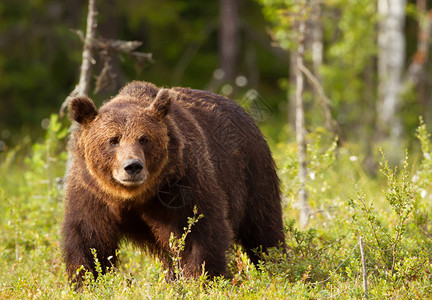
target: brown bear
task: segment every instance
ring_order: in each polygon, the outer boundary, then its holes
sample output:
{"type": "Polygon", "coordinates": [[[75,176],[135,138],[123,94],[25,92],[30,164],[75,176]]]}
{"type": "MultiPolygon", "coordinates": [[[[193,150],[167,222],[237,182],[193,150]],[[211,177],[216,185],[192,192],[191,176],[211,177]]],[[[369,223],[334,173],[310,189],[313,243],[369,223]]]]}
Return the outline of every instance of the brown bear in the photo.
{"type": "Polygon", "coordinates": [[[195,206],[203,217],[193,227],[186,239],[181,261],[185,276],[196,277],[201,274],[203,264],[209,276],[227,275],[226,252],[234,241],[241,244],[253,262],[257,262],[260,254],[254,250],[266,251],[268,247],[284,246],[283,226],[279,182],[269,147],[254,121],[239,105],[228,99],[209,92],[184,88],[160,89],[152,84],[144,82],[132,82],[123,88],[118,95],[97,110],[92,100],[84,96],[72,99],[69,104],[70,118],[80,124],[72,133],[69,149],[72,160],[66,181],[65,214],[62,230],[65,263],[69,276],[80,285],[83,272],[76,276],[77,269],[82,266],[96,275],[92,248],[96,249],[98,258],[104,271],[116,262],[116,250],[123,239],[130,241],[159,257],[167,269],[172,271],[169,242],[171,233],[178,237],[182,235],[195,206]]]}

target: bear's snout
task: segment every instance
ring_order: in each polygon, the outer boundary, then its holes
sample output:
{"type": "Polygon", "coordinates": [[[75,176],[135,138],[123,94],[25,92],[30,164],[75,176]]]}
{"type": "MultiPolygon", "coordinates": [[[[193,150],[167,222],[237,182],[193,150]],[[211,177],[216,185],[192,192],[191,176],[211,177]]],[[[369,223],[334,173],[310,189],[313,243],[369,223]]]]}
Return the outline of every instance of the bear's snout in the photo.
{"type": "Polygon", "coordinates": [[[119,159],[117,167],[114,169],[113,174],[114,179],[124,186],[129,186],[129,187],[142,185],[144,183],[148,176],[146,168],[145,160],[132,155],[132,159],[130,155],[128,158],[123,160],[119,159]]]}
{"type": "Polygon", "coordinates": [[[137,159],[129,159],[124,163],[123,167],[126,173],[132,176],[134,176],[138,174],[142,171],[144,167],[144,163],[141,160],[137,159]]]}

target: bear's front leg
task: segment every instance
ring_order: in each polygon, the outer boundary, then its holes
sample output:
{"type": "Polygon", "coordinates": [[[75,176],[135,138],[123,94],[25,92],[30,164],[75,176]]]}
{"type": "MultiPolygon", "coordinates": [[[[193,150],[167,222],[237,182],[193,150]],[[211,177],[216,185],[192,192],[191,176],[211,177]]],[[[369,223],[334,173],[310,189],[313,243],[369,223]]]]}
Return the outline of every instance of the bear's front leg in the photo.
{"type": "MultiPolygon", "coordinates": [[[[85,271],[91,271],[95,278],[99,275],[95,267],[95,260],[91,249],[95,249],[97,254],[97,258],[100,263],[101,267],[103,273],[116,262],[116,250],[120,239],[118,229],[111,215],[108,207],[103,203],[89,197],[84,201],[82,197],[79,202],[67,196],[65,217],[62,230],[63,236],[63,248],[68,276],[72,283],[76,283],[76,287],[80,289],[85,271]],[[85,268],[77,272],[82,266],[85,268]]],[[[80,195],[86,197],[86,192],[80,195]]]]}
{"type": "Polygon", "coordinates": [[[212,214],[211,210],[206,216],[206,214],[193,225],[188,233],[187,217],[193,214],[180,210],[161,209],[161,211],[151,211],[146,213],[143,217],[152,229],[156,241],[155,246],[155,251],[162,263],[164,268],[167,272],[165,277],[168,283],[182,276],[197,279],[203,273],[203,266],[206,273],[211,277],[222,275],[227,276],[226,265],[226,253],[232,240],[232,233],[228,222],[223,214],[212,214]],[[170,237],[172,233],[175,237],[177,243],[172,243],[170,237]],[[182,241],[182,235],[187,232],[186,239],[182,241]],[[154,218],[155,215],[160,216],[164,216],[167,218],[154,218]],[[181,251],[180,249],[181,245],[185,248],[181,251]]]}
{"type": "Polygon", "coordinates": [[[169,252],[171,257],[170,264],[164,263],[164,267],[168,270],[170,275],[168,280],[176,278],[174,270],[180,271],[182,276],[196,279],[201,276],[204,270],[210,278],[222,275],[228,277],[227,269],[226,254],[232,241],[232,232],[229,223],[226,218],[226,214],[223,209],[212,209],[211,205],[205,209],[202,207],[197,210],[206,212],[191,228],[183,242],[180,237],[185,233],[184,230],[189,230],[183,224],[174,230],[177,239],[180,243],[184,242],[184,251],[179,251],[171,248],[169,252]]]}
{"type": "Polygon", "coordinates": [[[166,271],[165,278],[168,283],[181,277],[198,279],[203,273],[204,270],[210,278],[222,275],[226,277],[228,276],[226,269],[226,252],[228,249],[229,243],[228,241],[218,240],[222,243],[210,245],[205,243],[205,239],[188,236],[185,245],[185,249],[181,251],[172,248],[168,251],[160,253],[159,257],[166,271]]]}
{"type": "Polygon", "coordinates": [[[203,273],[203,268],[210,278],[222,275],[226,277],[228,276],[227,269],[226,254],[232,241],[232,234],[228,223],[224,218],[212,219],[210,215],[202,218],[194,226],[186,239],[185,249],[181,256],[182,256],[182,260],[181,264],[183,269],[184,275],[188,277],[198,278],[203,273]]]}

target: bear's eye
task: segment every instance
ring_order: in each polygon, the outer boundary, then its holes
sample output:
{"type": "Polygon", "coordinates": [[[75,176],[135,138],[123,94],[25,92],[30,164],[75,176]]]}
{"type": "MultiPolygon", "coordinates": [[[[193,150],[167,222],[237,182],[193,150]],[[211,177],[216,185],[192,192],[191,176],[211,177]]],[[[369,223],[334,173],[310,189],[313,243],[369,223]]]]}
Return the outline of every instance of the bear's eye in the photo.
{"type": "Polygon", "coordinates": [[[114,137],[113,137],[109,139],[110,146],[111,145],[118,145],[120,141],[120,137],[118,136],[114,137]]]}
{"type": "Polygon", "coordinates": [[[139,143],[142,145],[146,145],[148,142],[148,137],[144,135],[139,138],[139,143]]]}

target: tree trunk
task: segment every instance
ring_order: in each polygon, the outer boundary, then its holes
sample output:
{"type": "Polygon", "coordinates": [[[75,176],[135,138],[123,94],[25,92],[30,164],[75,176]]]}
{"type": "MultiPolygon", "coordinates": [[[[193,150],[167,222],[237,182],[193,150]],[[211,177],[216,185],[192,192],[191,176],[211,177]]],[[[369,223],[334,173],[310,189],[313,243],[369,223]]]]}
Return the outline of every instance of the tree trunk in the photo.
{"type": "Polygon", "coordinates": [[[298,57],[297,49],[293,49],[290,51],[289,74],[289,83],[288,96],[288,117],[289,123],[294,130],[295,130],[296,126],[296,93],[297,71],[297,55],[298,57]]]}
{"type": "MultiPolygon", "coordinates": [[[[107,59],[108,60],[111,68],[110,73],[115,74],[115,78],[111,78],[110,82],[105,85],[101,92],[98,88],[97,82],[95,88],[94,93],[98,94],[102,94],[104,98],[109,98],[113,91],[117,91],[120,87],[124,86],[127,81],[127,79],[121,67],[119,57],[115,55],[114,51],[107,50],[102,52],[106,54],[99,53],[100,69],[96,71],[100,74],[107,59]]],[[[107,0],[103,2],[100,2],[99,13],[105,17],[102,20],[98,25],[98,35],[108,39],[114,39],[119,36],[119,16],[116,10],[116,4],[115,0],[107,0]]]]}
{"type": "Polygon", "coordinates": [[[311,9],[308,23],[309,23],[308,29],[309,29],[312,57],[313,71],[315,76],[321,83],[321,68],[323,60],[323,30],[321,20],[321,8],[320,4],[321,0],[310,0],[310,5],[311,9]]]}
{"type": "Polygon", "coordinates": [[[429,58],[430,46],[430,39],[432,32],[432,10],[428,12],[427,9],[426,0],[417,0],[418,28],[417,50],[408,68],[407,75],[404,81],[404,88],[409,89],[415,86],[418,94],[419,104],[423,112],[426,108],[425,82],[426,84],[424,68],[429,58]]]}
{"type": "Polygon", "coordinates": [[[402,122],[398,115],[401,104],[400,97],[401,76],[404,68],[405,48],[404,29],[406,0],[378,0],[378,11],[380,18],[378,37],[378,74],[379,78],[378,93],[379,98],[378,103],[377,112],[379,139],[390,138],[391,147],[400,145],[402,136],[402,122]]]}
{"type": "MultiPolygon", "coordinates": [[[[60,109],[60,116],[63,114],[71,98],[77,96],[87,95],[90,89],[90,85],[92,70],[92,66],[94,62],[92,47],[93,49],[93,43],[96,37],[97,19],[97,12],[95,2],[97,0],[89,0],[87,20],[86,32],[83,49],[82,58],[82,62],[80,70],[80,74],[79,83],[63,103],[60,109]]],[[[68,177],[70,170],[72,159],[70,152],[66,163],[66,167],[64,179],[68,177]]],[[[74,122],[71,127],[72,131],[74,127],[79,126],[78,123],[74,122]]]]}
{"type": "Polygon", "coordinates": [[[88,95],[90,87],[90,83],[92,71],[92,67],[94,60],[92,50],[92,44],[96,36],[97,18],[97,12],[95,6],[95,0],[89,0],[88,13],[87,18],[86,37],[85,37],[83,53],[82,58],[82,62],[78,87],[77,95],[88,95]]]}
{"type": "Polygon", "coordinates": [[[306,25],[301,16],[298,25],[298,44],[296,54],[296,68],[295,72],[296,80],[296,91],[295,96],[296,110],[296,138],[298,150],[299,170],[298,174],[300,183],[299,192],[300,220],[300,227],[305,227],[308,222],[310,214],[310,210],[306,188],[307,176],[307,166],[305,128],[305,123],[303,103],[303,99],[304,79],[302,70],[304,58],[304,45],[305,29],[306,25]]]}
{"type": "Polygon", "coordinates": [[[235,79],[237,71],[237,64],[239,49],[239,29],[240,25],[239,18],[239,0],[220,0],[220,23],[219,46],[219,51],[220,67],[223,72],[223,76],[222,81],[233,82],[235,79]]]}

